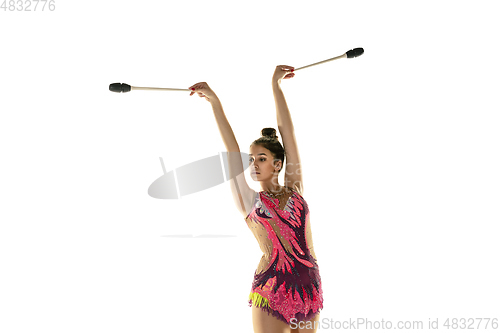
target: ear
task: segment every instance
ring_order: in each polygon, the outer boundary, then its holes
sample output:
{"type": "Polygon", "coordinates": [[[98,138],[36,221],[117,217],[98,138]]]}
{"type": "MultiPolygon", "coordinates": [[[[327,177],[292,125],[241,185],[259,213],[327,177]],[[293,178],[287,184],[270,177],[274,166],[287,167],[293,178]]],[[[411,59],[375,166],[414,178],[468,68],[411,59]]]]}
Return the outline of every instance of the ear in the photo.
{"type": "Polygon", "coordinates": [[[280,169],[276,171],[278,171],[282,170],[282,162],[281,160],[277,160],[277,163],[275,165],[276,168],[278,168],[280,169]]]}

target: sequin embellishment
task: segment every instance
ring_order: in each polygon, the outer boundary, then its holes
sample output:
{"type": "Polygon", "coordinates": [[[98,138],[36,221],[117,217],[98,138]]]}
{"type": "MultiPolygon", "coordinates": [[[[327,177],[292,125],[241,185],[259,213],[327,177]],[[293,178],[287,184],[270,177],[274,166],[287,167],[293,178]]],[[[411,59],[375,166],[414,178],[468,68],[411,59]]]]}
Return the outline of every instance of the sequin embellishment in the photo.
{"type": "Polygon", "coordinates": [[[248,300],[249,304],[260,308],[289,325],[292,318],[306,321],[314,317],[323,307],[323,295],[319,270],[316,258],[312,255],[313,249],[309,249],[306,239],[306,227],[309,222],[309,211],[306,200],[294,190],[282,210],[279,204],[279,199],[270,197],[261,192],[256,197],[253,209],[245,220],[259,243],[261,249],[264,253],[255,274],[248,300]]]}

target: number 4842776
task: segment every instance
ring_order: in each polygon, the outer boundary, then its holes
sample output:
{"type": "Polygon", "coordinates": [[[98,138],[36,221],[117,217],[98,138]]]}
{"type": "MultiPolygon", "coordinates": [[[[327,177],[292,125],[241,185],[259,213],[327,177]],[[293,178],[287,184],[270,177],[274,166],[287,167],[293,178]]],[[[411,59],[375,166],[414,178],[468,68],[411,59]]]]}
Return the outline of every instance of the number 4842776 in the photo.
{"type": "Polygon", "coordinates": [[[42,11],[46,10],[55,11],[55,0],[4,0],[0,8],[6,11],[42,11]]]}

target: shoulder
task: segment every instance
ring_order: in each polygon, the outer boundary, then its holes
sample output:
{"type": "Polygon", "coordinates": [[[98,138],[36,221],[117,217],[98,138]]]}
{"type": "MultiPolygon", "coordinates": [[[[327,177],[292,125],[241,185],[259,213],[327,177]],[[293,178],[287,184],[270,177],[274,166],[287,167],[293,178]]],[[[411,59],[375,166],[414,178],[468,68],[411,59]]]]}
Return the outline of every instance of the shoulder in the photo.
{"type": "Polygon", "coordinates": [[[256,192],[258,191],[251,190],[251,191],[245,201],[246,204],[244,205],[247,209],[246,210],[242,210],[240,211],[244,218],[247,219],[253,210],[255,206],[256,201],[259,200],[261,192],[256,192]]]}
{"type": "Polygon", "coordinates": [[[291,187],[289,186],[284,186],[291,191],[296,193],[300,195],[301,196],[303,195],[302,192],[303,191],[296,186],[291,187]]]}

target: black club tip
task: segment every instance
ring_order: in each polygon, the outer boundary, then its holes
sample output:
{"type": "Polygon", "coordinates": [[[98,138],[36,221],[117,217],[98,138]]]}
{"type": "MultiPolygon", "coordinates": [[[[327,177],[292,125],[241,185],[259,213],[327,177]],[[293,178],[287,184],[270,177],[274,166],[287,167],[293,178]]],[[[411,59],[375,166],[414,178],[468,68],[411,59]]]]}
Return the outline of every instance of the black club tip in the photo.
{"type": "Polygon", "coordinates": [[[122,92],[127,92],[131,91],[131,86],[125,83],[113,83],[109,85],[109,89],[110,91],[119,93],[122,92]]]}
{"type": "Polygon", "coordinates": [[[364,49],[362,48],[356,48],[351,50],[350,50],[346,52],[347,56],[347,58],[352,58],[357,57],[363,54],[364,53],[364,49]]]}

